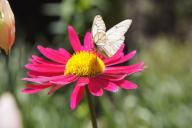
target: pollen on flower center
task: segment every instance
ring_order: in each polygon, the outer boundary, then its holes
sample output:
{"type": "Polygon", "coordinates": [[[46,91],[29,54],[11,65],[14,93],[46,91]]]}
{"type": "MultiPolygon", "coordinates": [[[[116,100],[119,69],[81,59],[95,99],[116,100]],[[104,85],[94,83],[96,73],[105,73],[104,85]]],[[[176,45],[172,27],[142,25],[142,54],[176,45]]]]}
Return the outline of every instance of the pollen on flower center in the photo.
{"type": "Polygon", "coordinates": [[[103,72],[105,68],[105,64],[104,63],[96,54],[90,52],[80,51],[82,52],[75,53],[68,61],[66,65],[64,74],[66,75],[70,75],[85,76],[92,77],[103,72]]]}

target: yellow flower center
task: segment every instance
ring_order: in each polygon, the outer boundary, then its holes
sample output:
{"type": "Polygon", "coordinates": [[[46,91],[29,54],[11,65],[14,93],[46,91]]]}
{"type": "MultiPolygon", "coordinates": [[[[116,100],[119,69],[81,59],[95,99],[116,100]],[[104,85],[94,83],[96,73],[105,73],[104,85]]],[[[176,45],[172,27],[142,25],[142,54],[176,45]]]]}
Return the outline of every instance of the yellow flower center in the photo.
{"type": "Polygon", "coordinates": [[[82,51],[74,54],[73,55],[68,61],[66,65],[64,74],[67,75],[74,75],[86,77],[93,77],[103,72],[105,68],[105,64],[104,63],[96,54],[89,52],[82,51]]]}

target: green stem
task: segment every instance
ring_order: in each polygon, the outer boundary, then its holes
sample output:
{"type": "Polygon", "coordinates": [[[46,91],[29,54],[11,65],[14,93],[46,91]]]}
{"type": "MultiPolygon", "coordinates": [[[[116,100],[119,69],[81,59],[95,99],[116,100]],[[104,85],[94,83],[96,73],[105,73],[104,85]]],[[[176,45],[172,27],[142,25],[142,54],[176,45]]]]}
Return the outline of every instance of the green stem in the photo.
{"type": "Polygon", "coordinates": [[[8,81],[7,79],[7,84],[5,88],[6,91],[11,91],[9,92],[13,93],[13,87],[12,80],[12,76],[9,65],[9,59],[10,61],[9,55],[5,55],[6,66],[8,81]]]}
{"type": "Polygon", "coordinates": [[[90,93],[89,92],[88,87],[86,87],[86,91],[88,103],[91,116],[91,119],[93,128],[98,128],[97,125],[96,117],[95,112],[93,105],[93,104],[90,93]]]}

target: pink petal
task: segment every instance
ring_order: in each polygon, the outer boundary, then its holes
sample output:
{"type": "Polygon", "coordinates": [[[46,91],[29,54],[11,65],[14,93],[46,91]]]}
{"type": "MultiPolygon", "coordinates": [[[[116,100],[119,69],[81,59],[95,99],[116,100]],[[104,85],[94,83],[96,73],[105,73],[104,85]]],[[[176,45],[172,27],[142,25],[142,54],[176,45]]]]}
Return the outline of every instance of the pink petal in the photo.
{"type": "Polygon", "coordinates": [[[75,76],[70,76],[68,77],[64,78],[66,79],[58,79],[50,81],[50,83],[55,84],[56,84],[56,85],[52,87],[48,93],[49,94],[50,94],[56,91],[64,86],[77,80],[77,77],[75,76]]]}
{"type": "Polygon", "coordinates": [[[64,67],[65,69],[64,65],[62,66],[54,65],[40,64],[27,64],[26,63],[25,68],[32,71],[39,72],[50,73],[48,72],[55,73],[64,73],[64,67]]]}
{"type": "Polygon", "coordinates": [[[108,58],[105,59],[104,62],[106,65],[118,60],[124,55],[123,51],[124,47],[124,43],[119,49],[112,57],[108,58]]]}
{"type": "Polygon", "coordinates": [[[35,74],[37,73],[33,74],[33,72],[27,72],[27,76],[31,78],[34,78],[38,76],[38,73],[37,76],[35,74]]]}
{"type": "Polygon", "coordinates": [[[118,75],[111,75],[103,74],[99,76],[97,76],[101,79],[102,79],[110,81],[118,81],[124,79],[127,75],[128,74],[118,75]]]}
{"type": "Polygon", "coordinates": [[[50,83],[46,83],[48,84],[29,84],[25,85],[28,87],[26,88],[37,89],[43,89],[48,88],[53,85],[50,83]]]}
{"type": "Polygon", "coordinates": [[[79,39],[77,35],[77,34],[72,26],[68,26],[68,37],[72,46],[73,50],[76,51],[80,51],[81,49],[81,44],[79,39]]]}
{"type": "Polygon", "coordinates": [[[43,64],[41,63],[46,64],[57,64],[52,62],[51,62],[44,59],[38,56],[34,55],[32,55],[32,57],[31,62],[35,62],[34,61],[40,64],[43,64]]]}
{"type": "MultiPolygon", "coordinates": [[[[62,81],[57,80],[55,81],[51,81],[51,83],[58,84],[62,84],[62,85],[56,85],[53,87],[51,89],[48,94],[52,93],[53,92],[54,92],[60,88],[64,86],[63,84],[67,85],[66,84],[73,82],[77,80],[77,77],[76,76],[72,76],[71,78],[70,76],[70,80],[69,78],[67,82],[66,80],[64,81],[60,80],[62,81]]],[[[79,78],[79,80],[78,80],[76,85],[79,86],[86,86],[84,85],[88,84],[89,80],[88,78],[79,78]]]]}
{"type": "Polygon", "coordinates": [[[41,84],[37,85],[33,84],[29,84],[25,85],[28,87],[24,89],[22,91],[23,93],[32,94],[39,92],[43,90],[52,86],[52,84],[48,83],[46,84],[41,84]]]}
{"type": "Polygon", "coordinates": [[[84,86],[89,83],[89,79],[88,78],[80,77],[78,81],[77,82],[78,86],[84,86]]]}
{"type": "Polygon", "coordinates": [[[101,83],[99,82],[102,82],[97,79],[90,79],[90,81],[88,85],[89,92],[93,95],[96,96],[102,96],[103,92],[103,90],[101,86],[101,83]]]}
{"type": "Polygon", "coordinates": [[[41,76],[43,77],[31,78],[24,78],[22,79],[30,82],[42,83],[47,82],[48,82],[52,80],[62,79],[66,79],[66,76],[62,75],[58,76],[46,77],[41,76]]]}
{"type": "Polygon", "coordinates": [[[108,84],[104,89],[111,92],[117,92],[118,90],[118,86],[115,84],[111,82],[108,83],[108,84]]]}
{"type": "Polygon", "coordinates": [[[39,45],[38,47],[37,47],[40,52],[46,57],[51,60],[58,63],[65,64],[66,64],[66,63],[68,59],[57,51],[50,48],[45,48],[39,45]]]}
{"type": "Polygon", "coordinates": [[[72,56],[71,55],[69,52],[62,48],[59,48],[59,52],[64,56],[65,56],[66,59],[68,59],[72,56]]]}
{"type": "Polygon", "coordinates": [[[64,69],[65,68],[65,65],[63,64],[61,65],[61,64],[57,64],[57,63],[40,63],[34,60],[32,60],[32,63],[29,63],[28,65],[37,66],[38,67],[38,66],[45,67],[45,68],[56,68],[56,69],[64,69]],[[35,62],[33,63],[33,62],[35,62]]]}
{"type": "Polygon", "coordinates": [[[96,85],[91,86],[89,86],[93,88],[90,90],[90,93],[93,95],[97,94],[95,95],[97,96],[101,96],[103,92],[104,91],[102,89],[104,89],[111,92],[116,92],[118,90],[118,86],[114,83],[109,81],[108,79],[104,79],[100,76],[101,77],[97,77],[93,79],[90,79],[90,81],[89,85],[93,84],[92,83],[96,85]],[[102,90],[101,92],[100,90],[101,90],[102,90]]]}
{"type": "Polygon", "coordinates": [[[107,67],[104,72],[104,74],[123,74],[123,73],[128,75],[138,72],[142,71],[144,69],[143,65],[144,67],[144,62],[140,62],[140,63],[127,66],[123,66],[111,67],[107,67]]]}
{"type": "Polygon", "coordinates": [[[70,102],[70,107],[73,111],[75,109],[80,102],[82,100],[85,88],[84,86],[78,86],[78,84],[77,84],[74,89],[71,95],[70,102]]]}
{"type": "Polygon", "coordinates": [[[122,57],[118,60],[111,61],[106,64],[108,66],[115,65],[116,64],[120,64],[129,60],[136,54],[136,50],[133,51],[122,57]]]}
{"type": "Polygon", "coordinates": [[[132,89],[136,89],[138,86],[134,83],[127,80],[120,80],[122,81],[114,82],[114,83],[118,85],[120,87],[124,89],[131,90],[132,89]]]}
{"type": "MultiPolygon", "coordinates": [[[[55,50],[51,48],[46,48],[46,50],[50,53],[51,53],[56,56],[57,56],[58,60],[59,58],[61,62],[65,61],[69,61],[67,60],[71,57],[67,56],[64,56],[67,54],[62,54],[64,53],[60,52],[60,50],[55,50]]],[[[66,52],[67,52],[67,51],[66,50],[66,52]]]]}
{"type": "Polygon", "coordinates": [[[43,90],[44,89],[38,89],[26,88],[27,89],[23,89],[22,92],[28,94],[34,94],[39,92],[43,90]]]}
{"type": "Polygon", "coordinates": [[[77,80],[78,77],[73,75],[71,76],[66,76],[62,78],[55,79],[50,81],[51,83],[59,85],[63,85],[68,84],[77,80]]]}
{"type": "Polygon", "coordinates": [[[85,50],[89,50],[94,48],[94,46],[91,33],[89,32],[87,32],[84,38],[84,48],[85,50]]]}
{"type": "Polygon", "coordinates": [[[60,73],[46,72],[39,72],[33,71],[29,71],[27,74],[28,76],[32,78],[40,76],[50,77],[53,76],[58,76],[63,74],[64,73],[60,73]]]}

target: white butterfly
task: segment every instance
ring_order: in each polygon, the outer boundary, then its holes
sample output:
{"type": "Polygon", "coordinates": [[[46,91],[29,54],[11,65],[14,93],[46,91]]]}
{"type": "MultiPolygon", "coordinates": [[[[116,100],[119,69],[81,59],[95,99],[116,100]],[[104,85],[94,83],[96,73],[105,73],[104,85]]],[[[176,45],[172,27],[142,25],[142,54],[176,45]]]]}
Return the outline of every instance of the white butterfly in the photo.
{"type": "Polygon", "coordinates": [[[123,43],[125,39],[125,37],[124,35],[130,26],[132,21],[133,20],[128,19],[121,22],[116,25],[110,29],[106,32],[106,27],[104,22],[101,16],[100,15],[96,15],[93,22],[92,29],[92,34],[93,40],[97,47],[99,51],[108,57],[110,57],[114,55],[118,50],[123,43]]]}

